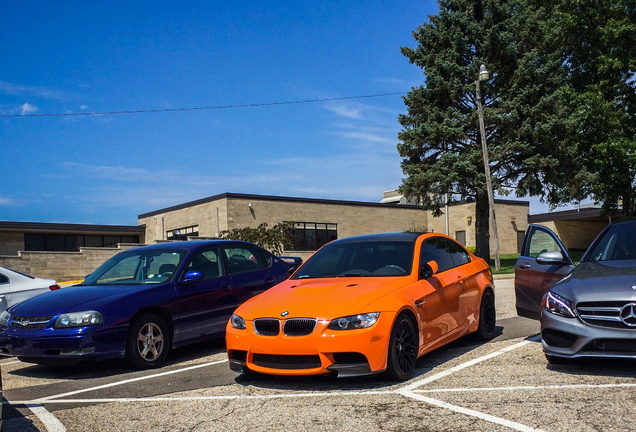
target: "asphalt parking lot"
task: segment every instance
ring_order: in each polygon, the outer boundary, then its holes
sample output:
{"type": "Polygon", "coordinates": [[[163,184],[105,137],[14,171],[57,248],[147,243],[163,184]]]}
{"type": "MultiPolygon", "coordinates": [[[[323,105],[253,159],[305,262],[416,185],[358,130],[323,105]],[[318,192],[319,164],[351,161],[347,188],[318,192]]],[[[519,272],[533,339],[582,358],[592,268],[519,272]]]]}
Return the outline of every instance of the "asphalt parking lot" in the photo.
{"type": "Polygon", "coordinates": [[[568,365],[548,365],[536,337],[539,329],[537,322],[515,316],[512,279],[496,280],[499,336],[485,345],[468,337],[420,358],[414,380],[398,384],[375,377],[352,379],[337,379],[326,377],[305,377],[299,378],[237,375],[229,370],[222,340],[195,345],[172,352],[166,367],[154,371],[132,372],[120,361],[85,364],[72,368],[55,368],[25,364],[13,359],[0,361],[4,391],[4,431],[224,431],[269,431],[278,430],[321,431],[545,431],[634,431],[636,374],[636,362],[599,360],[568,365]]]}

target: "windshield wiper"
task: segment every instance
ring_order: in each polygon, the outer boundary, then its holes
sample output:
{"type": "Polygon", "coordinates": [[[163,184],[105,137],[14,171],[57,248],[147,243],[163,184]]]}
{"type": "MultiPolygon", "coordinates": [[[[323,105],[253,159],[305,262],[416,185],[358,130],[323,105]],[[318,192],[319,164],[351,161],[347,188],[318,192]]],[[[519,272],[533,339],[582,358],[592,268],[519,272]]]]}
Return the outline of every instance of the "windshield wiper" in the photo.
{"type": "Polygon", "coordinates": [[[368,274],[360,273],[355,273],[351,272],[353,273],[343,273],[336,276],[337,277],[364,277],[369,276],[368,274]]]}

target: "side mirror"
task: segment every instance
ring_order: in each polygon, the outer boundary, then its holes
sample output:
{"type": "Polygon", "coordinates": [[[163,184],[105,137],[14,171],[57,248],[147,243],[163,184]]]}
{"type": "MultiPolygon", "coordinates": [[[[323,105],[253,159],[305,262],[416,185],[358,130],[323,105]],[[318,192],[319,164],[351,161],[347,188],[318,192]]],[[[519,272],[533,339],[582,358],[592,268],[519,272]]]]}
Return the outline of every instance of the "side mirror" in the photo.
{"type": "Polygon", "coordinates": [[[203,280],[203,274],[199,271],[190,271],[185,274],[184,282],[189,282],[203,280]]]}
{"type": "Polygon", "coordinates": [[[439,267],[436,261],[432,260],[421,266],[420,265],[419,276],[420,279],[424,279],[429,277],[432,276],[438,272],[439,267]]]}
{"type": "Polygon", "coordinates": [[[536,258],[536,263],[543,265],[559,265],[564,263],[564,257],[560,251],[551,251],[547,252],[540,253],[536,258]]]}

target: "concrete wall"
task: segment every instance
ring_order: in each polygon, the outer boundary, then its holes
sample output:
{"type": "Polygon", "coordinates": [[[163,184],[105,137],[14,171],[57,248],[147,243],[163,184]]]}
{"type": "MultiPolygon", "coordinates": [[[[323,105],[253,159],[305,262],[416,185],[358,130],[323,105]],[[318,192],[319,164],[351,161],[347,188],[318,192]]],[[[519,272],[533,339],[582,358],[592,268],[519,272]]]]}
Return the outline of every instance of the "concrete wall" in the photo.
{"type": "Polygon", "coordinates": [[[565,247],[569,250],[585,250],[593,241],[597,236],[608,224],[604,222],[570,221],[551,221],[547,222],[538,223],[538,225],[542,225],[547,227],[557,234],[565,247]]]}
{"type": "Polygon", "coordinates": [[[228,229],[227,222],[228,218],[227,199],[222,199],[189,207],[144,218],[138,220],[139,225],[146,225],[146,243],[153,243],[157,240],[165,240],[165,233],[170,230],[197,225],[199,226],[199,236],[209,238],[217,237],[219,232],[228,229]]]}
{"type": "MultiPolygon", "coordinates": [[[[499,240],[499,248],[501,254],[513,254],[518,252],[518,231],[525,232],[528,226],[528,220],[529,205],[495,204],[495,210],[497,221],[497,228],[499,240]]],[[[465,204],[456,204],[448,207],[449,229],[449,235],[457,240],[457,231],[465,231],[466,241],[466,246],[471,247],[475,246],[475,203],[467,203],[465,204]]],[[[444,214],[439,217],[434,217],[429,213],[428,222],[429,231],[442,233],[446,233],[446,218],[444,214]]],[[[491,254],[494,254],[494,241],[491,236],[491,254]]]]}
{"type": "Polygon", "coordinates": [[[0,266],[11,268],[23,272],[32,276],[49,279],[54,279],[58,282],[81,280],[109,258],[122,251],[141,246],[140,244],[119,244],[117,248],[81,248],[79,252],[28,252],[22,251],[14,256],[0,256],[0,266]]]}
{"type": "MultiPolygon", "coordinates": [[[[139,224],[146,224],[146,241],[151,243],[164,238],[160,227],[163,219],[163,232],[174,229],[198,224],[200,237],[216,237],[219,231],[237,228],[256,227],[262,223],[272,226],[280,222],[300,222],[333,223],[337,224],[338,237],[343,238],[361,234],[426,229],[428,214],[419,208],[392,206],[369,206],[349,204],[319,203],[269,200],[265,199],[226,198],[215,201],[139,219],[139,224]]],[[[299,255],[298,253],[289,251],[290,254],[299,255]]]]}

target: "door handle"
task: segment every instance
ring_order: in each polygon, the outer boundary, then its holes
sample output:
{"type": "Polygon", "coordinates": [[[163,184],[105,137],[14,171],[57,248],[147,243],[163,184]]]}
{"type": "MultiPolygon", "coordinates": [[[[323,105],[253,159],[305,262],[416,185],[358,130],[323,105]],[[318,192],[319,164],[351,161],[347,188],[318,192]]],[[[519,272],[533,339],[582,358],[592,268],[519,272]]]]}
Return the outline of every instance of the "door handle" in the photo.
{"type": "Polygon", "coordinates": [[[221,290],[227,291],[231,289],[233,286],[230,284],[226,285],[221,286],[221,290]]]}
{"type": "Polygon", "coordinates": [[[416,300],[415,301],[414,303],[416,307],[420,307],[424,305],[425,303],[425,302],[424,298],[420,298],[416,300]]]}
{"type": "Polygon", "coordinates": [[[527,269],[531,268],[531,265],[528,263],[523,263],[519,265],[519,268],[522,269],[527,269]]]}
{"type": "Polygon", "coordinates": [[[275,282],[275,278],[273,277],[267,277],[265,280],[266,283],[273,283],[275,282]]]}

